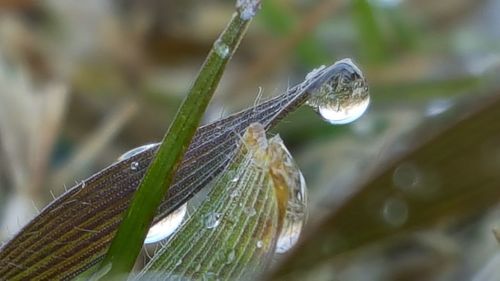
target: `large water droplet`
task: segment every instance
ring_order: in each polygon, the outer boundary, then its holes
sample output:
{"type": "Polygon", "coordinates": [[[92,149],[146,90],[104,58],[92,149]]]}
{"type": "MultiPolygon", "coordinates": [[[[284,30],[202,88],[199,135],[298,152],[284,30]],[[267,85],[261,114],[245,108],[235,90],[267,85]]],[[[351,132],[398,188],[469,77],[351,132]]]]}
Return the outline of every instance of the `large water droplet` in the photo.
{"type": "Polygon", "coordinates": [[[382,210],[382,216],[385,222],[389,225],[394,227],[398,227],[403,225],[407,221],[409,212],[408,207],[406,202],[401,199],[397,198],[388,198],[384,203],[382,210]]]}
{"type": "Polygon", "coordinates": [[[296,244],[300,236],[306,218],[307,198],[307,187],[303,176],[300,172],[297,178],[297,182],[289,187],[287,208],[282,228],[276,244],[276,253],[285,253],[296,244]]]}
{"type": "Polygon", "coordinates": [[[188,205],[184,204],[176,210],[163,219],[152,226],[149,230],[144,242],[146,244],[155,243],[164,239],[168,237],[172,234],[178,229],[186,215],[187,211],[187,206],[188,205]]]}
{"type": "Polygon", "coordinates": [[[310,93],[311,95],[307,103],[309,105],[328,122],[332,124],[346,124],[354,121],[364,114],[368,107],[370,100],[367,83],[358,67],[349,59],[344,59],[325,69],[313,70],[314,75],[309,74],[305,77],[318,77],[316,82],[314,82],[317,86],[312,89],[310,93]],[[324,73],[319,76],[318,72],[324,73]]]}
{"type": "Polygon", "coordinates": [[[125,160],[138,154],[142,152],[150,149],[154,147],[158,146],[157,142],[152,144],[148,144],[137,147],[130,150],[121,155],[118,159],[118,161],[120,161],[125,160]]]}
{"type": "Polygon", "coordinates": [[[218,226],[220,223],[222,215],[220,213],[214,212],[209,212],[205,217],[204,223],[206,228],[211,229],[212,229],[218,226]]]}

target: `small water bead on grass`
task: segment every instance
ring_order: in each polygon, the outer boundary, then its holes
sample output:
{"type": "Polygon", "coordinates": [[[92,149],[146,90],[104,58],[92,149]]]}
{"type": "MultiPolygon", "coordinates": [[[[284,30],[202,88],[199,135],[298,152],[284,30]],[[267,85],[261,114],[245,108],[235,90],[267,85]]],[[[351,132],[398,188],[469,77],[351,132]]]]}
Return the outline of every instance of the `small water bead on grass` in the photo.
{"type": "Polygon", "coordinates": [[[225,58],[229,56],[230,52],[230,50],[227,44],[225,44],[222,40],[218,39],[220,40],[216,40],[214,44],[214,49],[217,54],[222,58],[225,58]]]}
{"type": "Polygon", "coordinates": [[[155,243],[165,239],[174,233],[179,228],[187,214],[187,204],[183,204],[183,205],[163,219],[152,226],[149,230],[145,239],[144,243],[146,244],[155,243]]]}
{"type": "Polygon", "coordinates": [[[323,119],[332,124],[346,124],[354,121],[363,115],[368,107],[370,100],[367,83],[360,69],[349,59],[344,59],[327,68],[322,68],[314,70],[306,76],[306,80],[311,79],[317,79],[314,83],[318,85],[310,91],[310,97],[307,102],[323,119]]]}

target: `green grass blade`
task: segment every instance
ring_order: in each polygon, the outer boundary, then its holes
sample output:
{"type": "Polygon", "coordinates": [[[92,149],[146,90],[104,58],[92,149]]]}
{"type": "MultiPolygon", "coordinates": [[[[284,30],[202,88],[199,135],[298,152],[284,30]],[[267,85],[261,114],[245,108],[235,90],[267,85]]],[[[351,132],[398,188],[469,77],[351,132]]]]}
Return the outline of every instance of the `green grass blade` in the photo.
{"type": "Polygon", "coordinates": [[[357,189],[355,193],[341,206],[330,213],[306,234],[295,250],[273,273],[267,280],[296,280],[303,280],[303,274],[314,272],[314,269],[328,262],[336,256],[382,240],[419,228],[428,227],[437,222],[449,219],[455,219],[472,215],[498,204],[500,193],[500,176],[498,162],[494,155],[498,152],[498,141],[500,137],[500,99],[498,95],[482,101],[479,107],[470,103],[460,109],[463,115],[452,125],[435,134],[428,125],[420,132],[416,133],[415,146],[382,168],[357,189]]]}
{"type": "Polygon", "coordinates": [[[111,279],[120,278],[131,270],[142,247],[144,239],[158,207],[162,199],[166,194],[184,154],[187,149],[204,114],[206,108],[214,92],[224,70],[225,66],[238,46],[253,15],[245,15],[250,11],[255,12],[258,8],[259,2],[242,4],[234,15],[226,29],[216,41],[193,85],[177,114],[137,190],[105,257],[100,267],[106,271],[101,278],[111,279]]]}

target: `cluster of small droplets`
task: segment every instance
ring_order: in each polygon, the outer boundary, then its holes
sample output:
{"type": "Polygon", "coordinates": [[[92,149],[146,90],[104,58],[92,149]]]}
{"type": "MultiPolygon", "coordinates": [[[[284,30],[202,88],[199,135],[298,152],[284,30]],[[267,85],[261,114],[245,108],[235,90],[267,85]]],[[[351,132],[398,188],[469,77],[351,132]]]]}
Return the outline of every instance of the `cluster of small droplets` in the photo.
{"type": "Polygon", "coordinates": [[[316,79],[315,86],[310,92],[311,96],[306,103],[311,106],[327,121],[333,124],[347,124],[359,118],[367,110],[370,100],[369,93],[366,81],[358,67],[349,59],[344,59],[327,68],[322,67],[314,70],[306,76],[306,79],[316,79]]]}

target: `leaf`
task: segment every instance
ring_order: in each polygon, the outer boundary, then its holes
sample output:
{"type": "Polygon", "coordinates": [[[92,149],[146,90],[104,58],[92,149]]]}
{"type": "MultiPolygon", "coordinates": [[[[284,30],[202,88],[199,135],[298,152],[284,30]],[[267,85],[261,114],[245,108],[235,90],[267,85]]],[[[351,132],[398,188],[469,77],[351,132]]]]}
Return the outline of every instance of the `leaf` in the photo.
{"type": "MultiPolygon", "coordinates": [[[[78,184],[49,205],[11,240],[0,248],[0,276],[12,279],[17,276],[24,276],[33,280],[37,277],[68,279],[77,275],[100,261],[112,238],[127,206],[157,148],[151,148],[114,164],[78,184]],[[140,164],[134,171],[130,168],[135,162],[140,164]]],[[[158,222],[174,210],[182,205],[222,171],[233,157],[239,140],[245,129],[253,122],[260,122],[267,130],[275,126],[278,122],[305,102],[311,90],[316,88],[329,77],[343,73],[346,69],[333,64],[283,94],[244,111],[232,115],[198,129],[178,170],[166,197],[160,206],[154,222],[158,222]]]]}
{"type": "MultiPolygon", "coordinates": [[[[237,280],[245,279],[258,273],[269,264],[273,255],[285,212],[287,197],[286,189],[279,185],[274,184],[271,166],[279,168],[282,173],[291,173],[280,168],[278,162],[286,161],[287,154],[279,138],[274,138],[268,143],[263,125],[254,122],[247,130],[242,139],[240,151],[230,166],[220,177],[203,203],[177,233],[155,255],[153,259],[135,280],[168,280],[174,276],[196,280],[204,279],[237,280]]],[[[292,173],[299,174],[295,169],[292,173]]]]}
{"type": "Polygon", "coordinates": [[[356,188],[354,193],[340,208],[333,210],[307,233],[291,254],[266,280],[303,280],[304,276],[313,272],[315,268],[323,265],[339,255],[396,235],[415,229],[429,226],[439,221],[470,215],[486,209],[498,203],[500,192],[500,179],[498,159],[490,156],[497,154],[500,137],[500,98],[496,96],[483,101],[479,107],[475,106],[471,113],[471,103],[467,104],[460,119],[453,125],[437,133],[429,134],[429,127],[415,135],[419,137],[416,145],[404,154],[383,167],[363,184],[356,188]]]}

